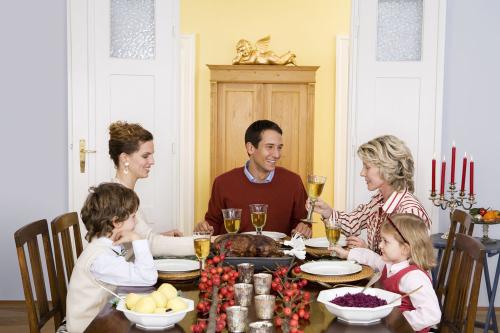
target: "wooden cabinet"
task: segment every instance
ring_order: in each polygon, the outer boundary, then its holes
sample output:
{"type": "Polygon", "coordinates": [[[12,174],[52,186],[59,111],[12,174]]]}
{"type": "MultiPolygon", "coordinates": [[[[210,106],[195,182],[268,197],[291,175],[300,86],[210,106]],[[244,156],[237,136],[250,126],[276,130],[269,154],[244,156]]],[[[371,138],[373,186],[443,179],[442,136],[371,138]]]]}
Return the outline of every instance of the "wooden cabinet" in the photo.
{"type": "Polygon", "coordinates": [[[274,121],[282,128],[284,146],[279,165],[297,173],[305,180],[307,175],[313,172],[313,142],[314,138],[313,127],[315,84],[315,74],[318,66],[298,66],[294,67],[270,65],[208,65],[210,70],[211,92],[211,180],[222,173],[243,165],[248,158],[245,148],[244,134],[248,126],[254,121],[260,119],[268,119],[274,121]]]}

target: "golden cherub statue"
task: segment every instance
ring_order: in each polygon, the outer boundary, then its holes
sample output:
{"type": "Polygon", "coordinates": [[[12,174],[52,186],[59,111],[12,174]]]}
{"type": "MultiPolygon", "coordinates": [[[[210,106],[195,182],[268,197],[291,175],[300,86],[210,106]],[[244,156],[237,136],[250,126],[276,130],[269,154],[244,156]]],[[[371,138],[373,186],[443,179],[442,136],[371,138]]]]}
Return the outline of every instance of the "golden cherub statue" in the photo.
{"type": "Polygon", "coordinates": [[[282,65],[291,64],[296,65],[295,58],[297,57],[292,53],[290,51],[281,56],[276,55],[273,51],[269,51],[268,49],[270,41],[270,36],[267,36],[262,38],[255,43],[255,47],[253,47],[249,41],[242,39],[236,45],[237,56],[233,60],[232,64],[265,64],[282,65]]]}

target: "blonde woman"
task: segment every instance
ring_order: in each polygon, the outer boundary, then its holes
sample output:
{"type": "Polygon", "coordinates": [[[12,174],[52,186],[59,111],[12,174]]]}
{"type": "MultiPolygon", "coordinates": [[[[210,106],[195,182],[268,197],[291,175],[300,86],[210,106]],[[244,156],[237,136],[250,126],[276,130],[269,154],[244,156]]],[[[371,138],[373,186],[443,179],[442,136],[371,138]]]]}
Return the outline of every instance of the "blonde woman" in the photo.
{"type": "MultiPolygon", "coordinates": [[[[115,165],[116,171],[116,175],[113,181],[121,184],[130,189],[134,190],[137,181],[148,177],[151,168],[154,164],[154,150],[153,135],[139,124],[130,123],[118,121],[109,125],[109,154],[115,165]]],[[[136,216],[136,225],[134,231],[144,238],[148,240],[153,255],[194,255],[194,251],[191,237],[181,237],[182,233],[177,230],[168,231],[161,234],[156,233],[147,225],[145,216],[139,207],[136,216]]]]}
{"type": "Polygon", "coordinates": [[[430,327],[440,322],[441,313],[438,301],[428,271],[435,266],[435,258],[432,243],[424,223],[419,217],[411,214],[396,214],[386,220],[381,228],[381,236],[380,247],[382,256],[368,249],[358,248],[346,250],[336,245],[334,249],[339,257],[357,261],[370,266],[382,273],[380,281],[383,288],[394,293],[405,294],[420,287],[418,291],[403,299],[400,308],[403,315],[416,332],[428,332],[430,327]]]}
{"type": "Polygon", "coordinates": [[[341,223],[343,232],[347,236],[347,240],[349,248],[358,247],[367,247],[380,254],[378,245],[380,241],[380,226],[388,215],[399,213],[410,213],[420,217],[429,230],[431,221],[423,206],[414,195],[414,162],[410,150],[403,141],[392,135],[384,135],[371,140],[360,146],[357,152],[363,163],[363,167],[360,174],[365,180],[369,191],[377,191],[368,203],[359,205],[354,211],[350,212],[337,211],[320,199],[316,202],[314,210],[322,215],[322,219],[335,219],[341,223]],[[367,229],[367,242],[358,237],[362,229],[367,229]]]}

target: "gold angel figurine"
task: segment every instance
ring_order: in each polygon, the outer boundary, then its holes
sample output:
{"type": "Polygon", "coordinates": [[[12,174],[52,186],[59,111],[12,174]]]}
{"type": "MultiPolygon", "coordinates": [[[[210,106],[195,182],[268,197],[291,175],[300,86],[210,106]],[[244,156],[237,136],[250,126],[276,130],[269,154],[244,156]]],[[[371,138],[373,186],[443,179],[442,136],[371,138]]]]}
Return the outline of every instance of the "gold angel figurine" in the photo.
{"type": "Polygon", "coordinates": [[[270,36],[263,37],[255,43],[255,47],[253,47],[249,41],[242,39],[236,45],[237,56],[233,60],[232,64],[265,64],[282,65],[291,64],[296,65],[295,58],[297,57],[292,53],[290,51],[281,56],[276,55],[273,51],[268,50],[270,42],[270,36]]]}

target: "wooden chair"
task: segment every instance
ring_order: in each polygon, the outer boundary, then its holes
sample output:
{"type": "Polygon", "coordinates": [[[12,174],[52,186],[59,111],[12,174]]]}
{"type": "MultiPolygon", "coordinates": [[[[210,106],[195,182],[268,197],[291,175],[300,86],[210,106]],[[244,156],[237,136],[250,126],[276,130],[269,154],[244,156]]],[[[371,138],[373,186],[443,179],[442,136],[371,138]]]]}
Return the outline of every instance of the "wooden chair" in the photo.
{"type": "Polygon", "coordinates": [[[455,248],[447,281],[447,294],[443,306],[443,312],[441,322],[439,326],[439,332],[445,333],[452,332],[461,332],[470,333],[474,332],[474,328],[479,292],[481,281],[485,251],[484,245],[479,241],[470,236],[458,233],[455,240],[455,248]]]}
{"type": "Polygon", "coordinates": [[[70,212],[56,217],[51,223],[51,227],[57,275],[59,289],[61,297],[62,308],[65,314],[66,310],[66,305],[67,285],[69,282],[76,260],[82,252],[83,249],[78,216],[76,212],[70,212]],[[73,241],[71,235],[71,228],[73,236],[73,241]]]}
{"type": "Polygon", "coordinates": [[[455,234],[460,233],[472,236],[474,225],[472,222],[472,217],[464,211],[456,209],[450,216],[451,221],[448,235],[447,244],[440,262],[439,271],[437,279],[437,283],[435,289],[441,307],[443,305],[447,290],[445,283],[449,270],[450,257],[454,250],[454,246],[455,234]]]}
{"type": "Polygon", "coordinates": [[[28,315],[29,325],[31,333],[40,332],[40,329],[54,316],[54,325],[57,331],[62,321],[63,315],[59,294],[57,288],[56,276],[52,251],[48,229],[48,225],[46,220],[41,220],[29,224],[16,231],[14,235],[17,251],[22,281],[25,297],[28,315]],[[38,235],[42,238],[46,267],[46,271],[48,276],[52,302],[52,307],[50,310],[46,289],[44,274],[41,261],[38,235]],[[25,249],[25,244],[27,244],[30,262],[30,268],[28,268],[25,249]],[[30,271],[32,276],[36,294],[36,301],[33,295],[30,271]]]}

